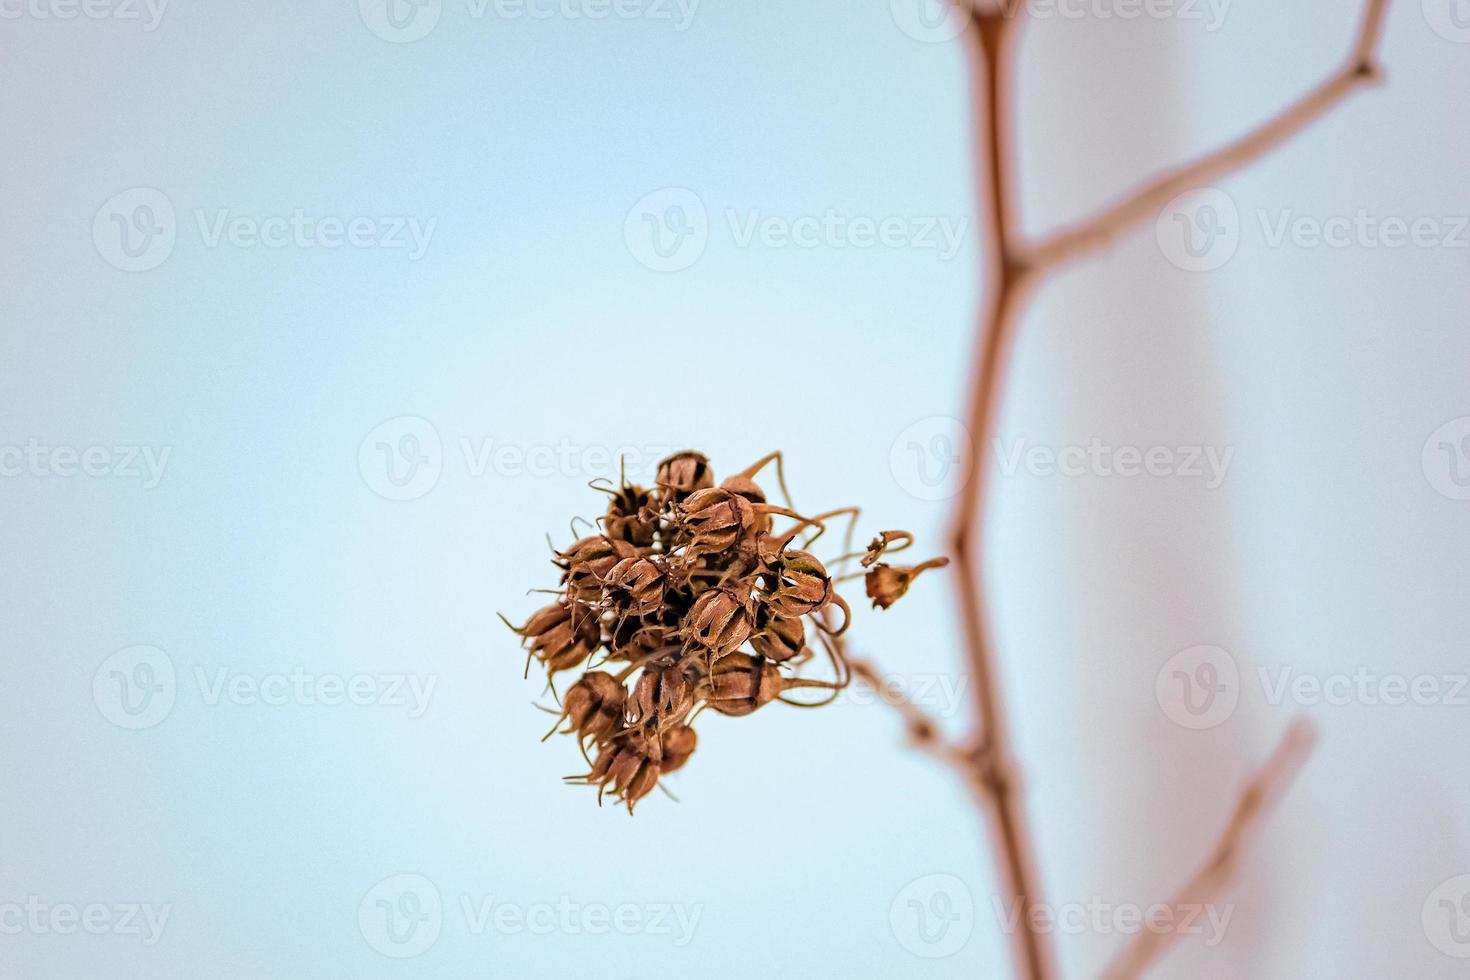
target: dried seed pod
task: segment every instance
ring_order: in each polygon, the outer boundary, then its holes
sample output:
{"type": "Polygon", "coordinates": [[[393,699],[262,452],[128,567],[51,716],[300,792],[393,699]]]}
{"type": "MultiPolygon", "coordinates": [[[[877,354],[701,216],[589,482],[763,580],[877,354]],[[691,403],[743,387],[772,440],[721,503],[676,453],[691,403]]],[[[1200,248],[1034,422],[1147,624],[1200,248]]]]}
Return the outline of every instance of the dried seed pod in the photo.
{"type": "Polygon", "coordinates": [[[641,617],[655,613],[662,608],[666,583],[666,570],[652,557],[633,556],[622,559],[610,569],[604,580],[602,594],[604,604],[622,613],[641,617]]]}
{"type": "Polygon", "coordinates": [[[712,709],[730,716],[746,716],[776,698],[783,689],[782,678],[776,665],[763,659],[742,653],[732,653],[714,662],[706,682],[705,700],[712,709]]]}
{"type": "Polygon", "coordinates": [[[603,581],[615,565],[624,558],[636,556],[638,550],[628,542],[611,539],[603,534],[581,538],[559,554],[556,564],[564,570],[562,580],[570,598],[594,602],[600,598],[603,581]]]}
{"type": "Polygon", "coordinates": [[[773,611],[769,605],[761,603],[758,608],[755,627],[749,641],[757,653],[775,662],[783,663],[797,657],[805,647],[805,626],[803,618],[781,616],[773,611]]]}
{"type": "Polygon", "coordinates": [[[948,564],[948,558],[938,557],[914,566],[890,566],[885,563],[879,563],[870,568],[865,577],[866,594],[873,600],[874,608],[888,609],[907,592],[913,580],[925,570],[942,567],[948,564]]]}
{"type": "Polygon", "coordinates": [[[630,618],[613,627],[610,636],[610,659],[634,661],[663,652],[668,653],[678,652],[683,645],[678,624],[671,625],[630,618]]]}
{"type": "Polygon", "coordinates": [[[820,610],[832,600],[833,594],[831,579],[822,563],[812,555],[803,551],[787,551],[778,556],[772,571],[773,584],[768,601],[775,612],[784,617],[793,618],[811,614],[820,610]]]}
{"type": "Polygon", "coordinates": [[[768,503],[768,499],[764,491],[751,476],[741,473],[727,478],[720,484],[720,488],[735,494],[753,505],[755,513],[749,524],[749,529],[759,533],[769,532],[772,527],[772,516],[765,507],[768,503]]]}
{"type": "Polygon", "coordinates": [[[661,737],[661,757],[660,768],[662,773],[670,773],[676,771],[686,763],[697,747],[697,735],[694,729],[687,725],[677,725],[664,731],[661,737]]]}
{"type": "Polygon", "coordinates": [[[600,625],[595,616],[583,609],[574,609],[564,604],[559,603],[544,608],[533,615],[521,629],[512,628],[527,642],[530,655],[541,661],[551,675],[580,665],[599,647],[601,638],[600,625]]]}
{"type": "Polygon", "coordinates": [[[626,690],[612,675],[599,671],[590,671],[574,683],[563,698],[563,709],[570,726],[568,731],[575,732],[579,738],[603,741],[622,731],[626,690]]]}
{"type": "Polygon", "coordinates": [[[713,486],[713,474],[706,456],[695,451],[687,450],[668,456],[658,464],[655,479],[656,486],[665,493],[670,502],[677,503],[695,491],[713,486]]]}
{"type": "Polygon", "coordinates": [[[687,548],[690,557],[722,553],[735,546],[744,534],[757,528],[761,516],[748,499],[730,490],[712,487],[693,492],[678,508],[680,537],[687,548]]]}
{"type": "Polygon", "coordinates": [[[739,495],[754,504],[764,504],[768,502],[768,498],[760,486],[750,476],[740,473],[727,478],[720,483],[720,488],[739,495]]]}
{"type": "Polygon", "coordinates": [[[647,489],[633,485],[625,484],[613,494],[602,523],[606,536],[613,540],[626,542],[638,548],[652,547],[658,527],[656,516],[652,512],[652,496],[647,489]]]}
{"type": "Polygon", "coordinates": [[[636,739],[624,737],[602,746],[587,780],[603,789],[609,789],[624,802],[631,814],[637,802],[654,788],[660,775],[660,766],[636,739]]]}
{"type": "Polygon", "coordinates": [[[696,687],[683,662],[669,665],[650,665],[643,670],[633,689],[633,693],[627,707],[627,719],[630,724],[651,726],[655,729],[665,728],[684,719],[694,707],[696,687]]]}
{"type": "Polygon", "coordinates": [[[685,637],[691,644],[710,650],[714,658],[720,658],[738,649],[751,634],[752,620],[747,601],[729,587],[717,587],[702,593],[691,608],[685,621],[685,637]]]}
{"type": "Polygon", "coordinates": [[[900,551],[908,547],[913,541],[913,537],[909,532],[900,530],[882,531],[871,541],[861,561],[862,567],[866,568],[871,566],[888,551],[900,551]]]}

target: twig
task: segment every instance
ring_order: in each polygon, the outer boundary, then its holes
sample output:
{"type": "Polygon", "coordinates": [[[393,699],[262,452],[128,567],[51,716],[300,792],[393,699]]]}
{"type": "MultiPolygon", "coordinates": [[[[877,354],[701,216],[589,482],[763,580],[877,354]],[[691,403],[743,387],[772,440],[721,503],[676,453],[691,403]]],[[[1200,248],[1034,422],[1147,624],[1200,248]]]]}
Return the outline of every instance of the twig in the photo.
{"type": "MultiPolygon", "coordinates": [[[[996,859],[1004,875],[1004,890],[1025,909],[1038,902],[1032,843],[1021,804],[1008,727],[1002,711],[981,565],[988,468],[984,447],[990,445],[1010,352],[1027,292],[1050,270],[1103,244],[1197,181],[1219,177],[1250,163],[1315,121],[1360,84],[1378,77],[1375,55],[1388,0],[1367,0],[1364,16],[1346,64],[1312,92],[1251,133],[1192,162],[1164,174],[1098,214],[1029,248],[1016,232],[1009,112],[1013,111],[1011,53],[1021,5],[1005,2],[982,9],[971,5],[968,35],[975,60],[976,139],[978,197],[986,243],[987,297],[979,318],[977,350],[967,416],[975,467],[956,498],[951,517],[950,545],[967,658],[973,679],[977,732],[970,776],[990,812],[996,859]]],[[[1050,951],[1026,915],[1018,935],[1018,974],[1031,980],[1046,980],[1053,975],[1050,951]]]]}
{"type": "Polygon", "coordinates": [[[903,718],[908,735],[915,746],[945,763],[954,766],[968,779],[973,777],[974,771],[970,754],[944,736],[936,721],[903,692],[887,682],[870,662],[844,654],[846,661],[855,677],[873,690],[884,703],[894,708],[903,718]]]}
{"type": "Polygon", "coordinates": [[[1246,166],[1271,151],[1337,105],[1358,86],[1376,81],[1382,75],[1374,57],[1388,0],[1369,0],[1354,44],[1344,65],[1297,101],[1253,131],[1189,163],[1164,172],[1106,208],[1068,230],[1056,232],[1026,253],[1026,264],[1033,269],[1053,267],[1102,246],[1125,229],[1152,214],[1178,194],[1246,166]]]}
{"type": "MultiPolygon", "coordinates": [[[[1316,740],[1316,730],[1310,722],[1298,717],[1289,727],[1272,755],[1245,787],[1230,819],[1209,858],[1166,904],[1177,921],[1181,906],[1197,907],[1219,893],[1233,875],[1240,856],[1253,831],[1257,829],[1272,806],[1286,791],[1310,755],[1316,740]]],[[[1178,931],[1144,929],[1139,931],[1117,956],[1103,975],[1106,980],[1129,980],[1138,976],[1178,938],[1178,931]]]]}

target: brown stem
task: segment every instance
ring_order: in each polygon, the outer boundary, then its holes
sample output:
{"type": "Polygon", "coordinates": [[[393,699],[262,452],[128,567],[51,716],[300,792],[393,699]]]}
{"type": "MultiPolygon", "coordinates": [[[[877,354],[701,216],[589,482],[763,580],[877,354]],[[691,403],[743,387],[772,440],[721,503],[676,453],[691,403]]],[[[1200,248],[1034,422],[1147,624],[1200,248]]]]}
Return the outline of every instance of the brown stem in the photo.
{"type": "Polygon", "coordinates": [[[964,778],[972,781],[974,772],[969,753],[944,737],[938,724],[929,714],[915,704],[900,690],[888,683],[870,662],[849,656],[843,648],[842,654],[846,660],[853,676],[872,689],[884,703],[896,709],[903,718],[909,736],[917,747],[945,763],[956,767],[964,778]]]}
{"type": "MultiPolygon", "coordinates": [[[[1027,277],[1012,239],[1009,122],[1012,30],[1016,22],[1003,12],[976,13],[969,24],[975,54],[976,104],[983,117],[978,126],[977,170],[988,265],[989,297],[979,325],[980,341],[967,420],[973,447],[973,469],[953,509],[950,549],[957,571],[955,579],[976,706],[976,747],[968,756],[971,782],[991,816],[990,824],[1005,895],[1016,901],[1023,910],[1038,902],[1031,843],[1021,807],[1006,721],[1001,708],[980,569],[981,550],[976,547],[977,518],[982,514],[986,471],[983,454],[1000,390],[999,375],[1014,330],[1021,287],[1027,277]]],[[[1051,956],[1030,915],[1022,914],[1023,927],[1017,931],[1019,974],[1033,980],[1045,980],[1052,975],[1051,956]]]]}
{"type": "Polygon", "coordinates": [[[1238,170],[1268,153],[1334,107],[1359,85],[1371,83],[1381,77],[1375,53],[1388,0],[1369,0],[1357,36],[1346,62],[1307,94],[1252,131],[1188,163],[1163,172],[1114,203],[1071,228],[1054,233],[1030,249],[1026,256],[1032,268],[1050,268],[1101,247],[1132,225],[1154,213],[1175,196],[1196,187],[1202,183],[1238,170]]]}
{"type": "MultiPolygon", "coordinates": [[[[978,197],[985,242],[987,297],[980,316],[967,423],[971,440],[973,469],[956,499],[951,516],[950,550],[956,565],[955,581],[976,708],[975,750],[964,754],[966,774],[991,815],[991,826],[1006,893],[1021,904],[1024,927],[1017,933],[1017,975],[1039,980],[1053,976],[1051,953],[1024,911],[1038,902],[1032,843],[1019,797],[1019,779],[1000,697],[982,568],[988,456],[1009,359],[1028,289],[1059,264],[1095,249],[1195,183],[1227,174],[1257,159],[1320,117],[1360,84],[1378,77],[1375,56],[1387,0],[1367,0],[1363,20],[1346,64],[1306,96],[1251,133],[1188,164],[1165,173],[1094,216],[1027,248],[1015,230],[1010,128],[1013,33],[1022,9],[1010,3],[973,10],[968,31],[975,59],[976,146],[978,197]]],[[[942,754],[954,762],[952,746],[942,754]]]]}
{"type": "MultiPolygon", "coordinates": [[[[1212,899],[1229,881],[1252,831],[1259,827],[1270,808],[1286,791],[1312,751],[1316,740],[1316,730],[1310,722],[1299,718],[1292,722],[1271,756],[1245,787],[1221,836],[1207,860],[1167,903],[1172,922],[1180,921],[1181,914],[1212,899]]],[[[1145,929],[1138,932],[1116,957],[1102,976],[1107,980],[1129,980],[1140,975],[1178,936],[1178,931],[1145,929]]]]}

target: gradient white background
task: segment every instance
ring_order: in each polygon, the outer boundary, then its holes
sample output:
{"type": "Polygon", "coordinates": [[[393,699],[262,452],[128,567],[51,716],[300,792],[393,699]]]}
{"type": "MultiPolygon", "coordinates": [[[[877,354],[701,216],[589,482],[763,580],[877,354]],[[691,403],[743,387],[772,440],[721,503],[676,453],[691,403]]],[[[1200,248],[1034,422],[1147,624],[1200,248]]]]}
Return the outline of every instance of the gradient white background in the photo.
{"type": "MultiPolygon", "coordinates": [[[[705,722],[694,761],[632,818],[559,781],[582,765],[568,740],[538,741],[548,723],[497,610],[523,617],[553,578],[543,535],[598,509],[581,473],[472,473],[460,445],[702,447],[726,471],[779,447],[799,506],[863,504],[875,528],[906,525],[937,547],[948,501],[920,499],[890,449],[914,422],[960,412],[972,343],[977,236],[948,261],[930,248],[741,246],[726,213],[964,219],[971,213],[966,62],[958,42],[923,43],[902,31],[903,2],[701,2],[690,20],[500,16],[446,0],[428,36],[404,45],[375,36],[355,4],[168,4],[160,21],[40,17],[37,0],[1,18],[0,445],[169,447],[163,481],[25,474],[1,478],[0,903],[167,903],[171,916],[156,946],[123,935],[0,934],[0,971],[9,976],[1000,976],[1008,967],[979,816],[954,778],[905,749],[890,711],[858,703],[705,722]],[[414,674],[437,685],[421,718],[400,707],[206,703],[195,670],[262,676],[299,667],[316,674],[414,674]],[[209,246],[195,215],[265,216],[432,220],[428,249],[209,246]],[[460,908],[471,903],[680,906],[700,914],[690,943],[662,934],[473,933],[460,908]],[[135,732],[110,724],[93,696],[93,675],[112,653],[138,643],[165,649],[177,673],[176,704],[161,724],[135,732]],[[359,466],[359,445],[378,424],[405,414],[429,419],[443,442],[441,479],[418,500],[384,501],[359,466]],[[359,907],[377,883],[400,872],[429,878],[445,904],[439,938],[416,958],[384,958],[359,927],[359,907]],[[634,202],[668,186],[694,190],[710,217],[705,252],[682,272],[651,272],[623,233],[634,202]],[[125,273],[93,239],[94,218],[116,193],[157,188],[177,212],[177,242],[156,269],[125,273]],[[954,874],[975,911],[953,956],[923,959],[903,924],[910,881],[954,874]]],[[[1163,897],[1208,849],[1245,777],[1296,709],[1265,702],[1255,671],[1464,674],[1470,503],[1443,496],[1421,468],[1421,448],[1439,425],[1469,415],[1466,248],[1271,247],[1256,215],[1451,217],[1469,213],[1470,46],[1436,32],[1450,5],[1402,0],[1392,7],[1382,54],[1389,84],[1362,94],[1267,161],[1219,184],[1240,213],[1236,254],[1211,273],[1179,270],[1148,225],[1056,279],[1032,310],[1016,355],[1002,435],[1040,445],[1233,446],[1229,478],[1214,491],[1193,480],[1017,475],[997,480],[988,552],[1003,665],[1049,901],[1145,904],[1163,897]],[[1154,676],[1173,653],[1200,643],[1229,649],[1242,674],[1239,708],[1219,726],[1196,733],[1172,723],[1155,698],[1154,676]]],[[[1430,942],[1420,912],[1441,881],[1470,872],[1464,758],[1470,706],[1308,706],[1324,734],[1318,754],[1241,869],[1223,944],[1182,943],[1158,976],[1457,977],[1467,968],[1430,942]]],[[[1240,132],[1336,66],[1360,15],[1356,2],[1235,0],[1223,19],[1050,17],[1027,26],[1019,52],[1025,225],[1038,232],[1081,214],[1149,171],[1240,132]]],[[[854,642],[905,684],[964,684],[947,582],[935,575],[890,613],[857,615],[854,642]]],[[[1056,939],[1068,975],[1095,974],[1123,937],[1092,931],[1056,939]]]]}

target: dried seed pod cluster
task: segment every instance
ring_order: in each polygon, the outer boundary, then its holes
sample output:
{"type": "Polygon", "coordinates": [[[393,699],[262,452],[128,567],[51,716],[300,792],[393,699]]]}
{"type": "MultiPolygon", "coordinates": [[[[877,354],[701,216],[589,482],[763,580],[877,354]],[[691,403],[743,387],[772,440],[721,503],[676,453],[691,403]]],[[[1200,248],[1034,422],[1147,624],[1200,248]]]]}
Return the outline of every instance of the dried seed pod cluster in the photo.
{"type": "MultiPolygon", "coordinates": [[[[795,689],[820,689],[829,701],[850,679],[841,641],[850,613],[825,563],[806,550],[835,518],[856,519],[856,507],[807,517],[770,501],[755,477],[772,462],[780,479],[781,456],[776,452],[718,483],[706,456],[685,450],[659,462],[653,488],[599,486],[610,498],[595,532],[554,555],[562,576],[556,600],[515,629],[532,658],[545,667],[553,694],[556,673],[583,670],[561,699],[557,729],[574,736],[588,756],[590,772],[569,780],[596,785],[632,808],[668,774],[683,766],[698,746],[692,722],[703,708],[728,716],[745,716],[776,700],[811,706],[787,696],[795,689]],[[818,656],[807,640],[814,637],[831,668],[828,679],[803,678],[800,670],[818,656]]],[[[840,555],[834,567],[861,556],[874,605],[885,608],[902,595],[917,572],[943,563],[942,558],[913,569],[893,569],[876,559],[913,541],[906,531],[880,533],[866,552],[840,555]]]]}

